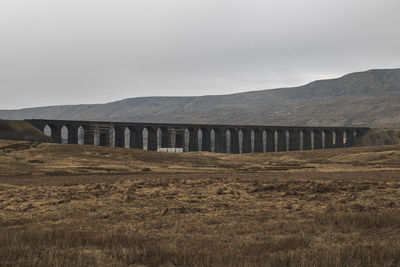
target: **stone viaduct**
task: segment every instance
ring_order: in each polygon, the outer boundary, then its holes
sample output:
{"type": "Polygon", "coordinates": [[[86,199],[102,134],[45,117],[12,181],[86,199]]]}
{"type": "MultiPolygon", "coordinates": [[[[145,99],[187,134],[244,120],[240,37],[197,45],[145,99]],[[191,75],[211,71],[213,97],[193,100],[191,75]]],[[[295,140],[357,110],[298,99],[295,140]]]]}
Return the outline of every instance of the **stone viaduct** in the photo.
{"type": "Polygon", "coordinates": [[[42,131],[46,128],[48,133],[54,141],[59,143],[96,145],[135,148],[156,151],[160,148],[180,148],[184,151],[207,151],[219,153],[256,153],[286,151],[337,148],[353,146],[355,138],[363,135],[370,128],[362,127],[309,127],[287,126],[268,126],[234,125],[186,124],[156,123],[103,122],[99,121],[45,120],[34,119],[26,121],[42,131]],[[62,139],[62,132],[65,137],[62,139]]]}

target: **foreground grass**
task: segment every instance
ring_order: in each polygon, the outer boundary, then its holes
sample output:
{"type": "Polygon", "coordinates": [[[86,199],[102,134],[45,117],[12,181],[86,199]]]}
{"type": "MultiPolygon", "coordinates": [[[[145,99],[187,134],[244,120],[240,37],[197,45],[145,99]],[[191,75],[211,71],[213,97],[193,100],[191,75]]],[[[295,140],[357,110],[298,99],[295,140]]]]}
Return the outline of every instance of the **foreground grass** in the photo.
{"type": "Polygon", "coordinates": [[[9,174],[0,176],[0,265],[5,266],[301,266],[400,266],[400,171],[395,166],[399,159],[397,147],[379,148],[371,152],[361,148],[344,150],[341,155],[339,150],[298,153],[280,153],[272,155],[209,155],[205,154],[171,155],[114,149],[40,144],[34,147],[12,148],[0,157],[12,163],[0,168],[9,174]],[[79,164],[80,155],[84,159],[93,153],[100,153],[86,166],[105,165],[114,167],[115,173],[100,172],[96,169],[88,169],[87,173],[77,173],[73,167],[79,164]],[[125,160],[129,166],[147,167],[154,166],[151,171],[126,172],[117,160],[128,155],[132,157],[125,160]],[[60,154],[74,171],[67,173],[55,173],[62,161],[60,154]],[[169,161],[188,168],[175,173],[168,173],[169,161]],[[289,167],[284,170],[263,168],[271,165],[289,167]],[[32,174],[25,175],[20,168],[28,168],[32,174]],[[316,167],[311,170],[297,167],[304,165],[316,167]],[[146,159],[155,154],[154,163],[146,159]]]}
{"type": "Polygon", "coordinates": [[[352,175],[325,173],[323,181],[312,175],[307,179],[297,178],[295,173],[284,179],[279,174],[244,174],[239,175],[181,174],[150,174],[134,176],[92,177],[83,182],[69,181],[69,177],[55,177],[39,178],[33,186],[26,181],[17,185],[2,184],[0,194],[0,262],[4,265],[86,266],[91,265],[110,266],[122,266],[140,264],[147,266],[171,265],[194,266],[355,266],[397,266],[400,262],[400,190],[399,173],[389,173],[383,181],[374,178],[374,174],[356,173],[352,175]]]}

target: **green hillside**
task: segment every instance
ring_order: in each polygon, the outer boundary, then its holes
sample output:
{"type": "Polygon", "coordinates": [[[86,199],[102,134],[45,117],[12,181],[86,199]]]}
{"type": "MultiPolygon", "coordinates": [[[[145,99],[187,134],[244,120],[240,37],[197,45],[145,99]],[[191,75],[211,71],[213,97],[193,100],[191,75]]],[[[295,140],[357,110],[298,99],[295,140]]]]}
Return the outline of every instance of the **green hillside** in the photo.
{"type": "Polygon", "coordinates": [[[38,129],[28,123],[22,121],[4,120],[0,120],[0,139],[15,140],[35,141],[40,142],[53,142],[49,137],[45,135],[38,129]]]}
{"type": "Polygon", "coordinates": [[[356,146],[367,146],[388,145],[393,145],[400,144],[400,129],[370,129],[365,135],[360,138],[356,139],[356,146]]]}

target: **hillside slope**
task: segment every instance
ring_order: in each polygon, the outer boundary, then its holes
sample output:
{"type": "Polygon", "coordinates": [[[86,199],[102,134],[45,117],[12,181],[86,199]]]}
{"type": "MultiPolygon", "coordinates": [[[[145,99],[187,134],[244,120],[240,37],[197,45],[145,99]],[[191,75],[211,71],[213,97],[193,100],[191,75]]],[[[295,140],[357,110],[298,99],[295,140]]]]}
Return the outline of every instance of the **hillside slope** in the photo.
{"type": "Polygon", "coordinates": [[[356,141],[355,145],[358,146],[372,146],[391,145],[395,145],[400,144],[400,129],[370,129],[361,137],[356,139],[356,141]]]}
{"type": "Polygon", "coordinates": [[[383,69],[349,74],[337,79],[315,81],[300,87],[248,92],[236,94],[215,96],[187,97],[152,97],[132,98],[105,104],[57,106],[33,108],[18,110],[0,110],[0,118],[7,119],[28,119],[32,118],[53,119],[105,120],[140,122],[166,122],[246,124],[319,126],[320,125],[386,127],[393,128],[400,127],[400,69],[383,69]]]}
{"type": "Polygon", "coordinates": [[[1,120],[0,118],[0,139],[17,140],[26,141],[49,142],[54,142],[48,136],[44,135],[41,131],[30,124],[23,121],[19,121],[1,120]]]}

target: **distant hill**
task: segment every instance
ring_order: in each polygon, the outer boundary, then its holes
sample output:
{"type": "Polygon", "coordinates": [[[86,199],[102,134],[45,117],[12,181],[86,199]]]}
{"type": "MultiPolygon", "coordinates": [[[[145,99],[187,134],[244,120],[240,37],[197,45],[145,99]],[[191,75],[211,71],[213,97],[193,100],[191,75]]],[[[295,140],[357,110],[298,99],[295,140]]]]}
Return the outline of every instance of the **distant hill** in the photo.
{"type": "Polygon", "coordinates": [[[382,69],[349,74],[337,79],[315,81],[303,86],[270,90],[255,91],[235,94],[192,97],[150,97],[132,98],[105,104],[56,106],[32,108],[17,110],[0,110],[0,118],[7,119],[28,119],[33,118],[56,119],[97,120],[142,122],[201,123],[250,124],[272,125],[337,126],[360,126],[400,128],[400,69],[382,69]]]}

